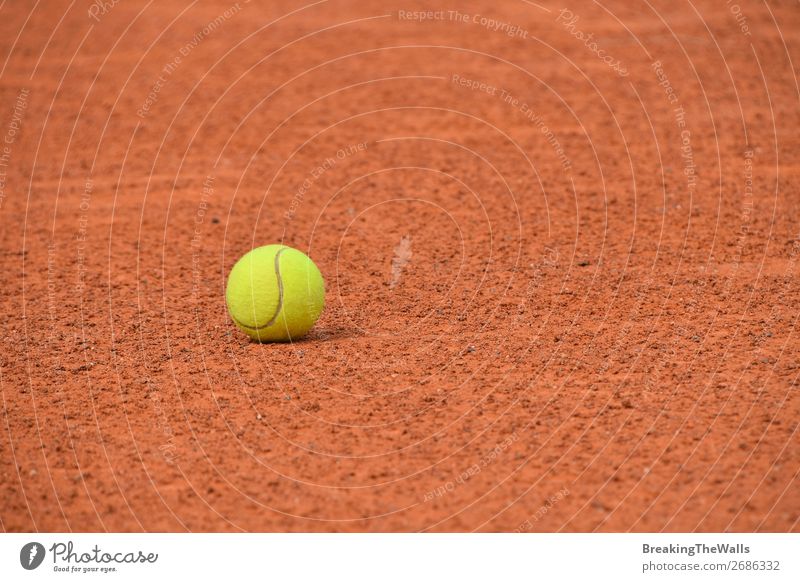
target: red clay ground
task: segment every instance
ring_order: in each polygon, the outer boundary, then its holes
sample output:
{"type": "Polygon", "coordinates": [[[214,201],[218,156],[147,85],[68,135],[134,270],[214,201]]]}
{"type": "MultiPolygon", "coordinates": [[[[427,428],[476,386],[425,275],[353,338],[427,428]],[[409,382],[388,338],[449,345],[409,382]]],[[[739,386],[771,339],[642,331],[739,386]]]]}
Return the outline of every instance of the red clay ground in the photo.
{"type": "Polygon", "coordinates": [[[800,60],[800,13],[795,2],[580,2],[567,7],[551,2],[270,2],[4,2],[0,7],[1,328],[0,518],[3,530],[220,531],[584,531],[800,531],[800,411],[797,318],[800,311],[800,106],[796,65],[800,60]],[[254,246],[282,241],[311,255],[327,279],[327,309],[308,338],[291,346],[251,344],[228,320],[223,299],[226,274],[237,258],[254,246]],[[422,22],[411,12],[436,11],[422,22]]]}

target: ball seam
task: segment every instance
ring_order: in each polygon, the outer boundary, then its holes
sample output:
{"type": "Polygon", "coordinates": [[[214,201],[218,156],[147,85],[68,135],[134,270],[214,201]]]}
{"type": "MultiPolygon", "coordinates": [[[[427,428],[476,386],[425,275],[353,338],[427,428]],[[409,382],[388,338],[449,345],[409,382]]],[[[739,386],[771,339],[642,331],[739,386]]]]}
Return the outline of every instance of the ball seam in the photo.
{"type": "Polygon", "coordinates": [[[283,306],[284,291],[279,262],[280,256],[287,248],[282,248],[276,253],[274,261],[274,267],[278,285],[278,291],[279,293],[278,302],[275,313],[271,319],[265,324],[258,326],[251,326],[243,323],[234,316],[231,316],[237,324],[246,329],[257,332],[264,330],[275,323],[279,316],[283,306]]]}

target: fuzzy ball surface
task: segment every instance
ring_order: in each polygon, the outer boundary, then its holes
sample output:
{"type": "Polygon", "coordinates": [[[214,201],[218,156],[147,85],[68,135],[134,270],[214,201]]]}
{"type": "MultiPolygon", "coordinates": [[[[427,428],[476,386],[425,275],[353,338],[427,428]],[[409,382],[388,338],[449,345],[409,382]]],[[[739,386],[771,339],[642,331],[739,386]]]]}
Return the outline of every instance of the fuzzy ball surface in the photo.
{"type": "Polygon", "coordinates": [[[229,313],[235,324],[254,340],[263,342],[296,340],[306,334],[317,321],[324,307],[325,290],[323,277],[313,261],[302,252],[287,246],[275,244],[255,248],[239,259],[229,274],[226,291],[226,300],[229,313]]]}

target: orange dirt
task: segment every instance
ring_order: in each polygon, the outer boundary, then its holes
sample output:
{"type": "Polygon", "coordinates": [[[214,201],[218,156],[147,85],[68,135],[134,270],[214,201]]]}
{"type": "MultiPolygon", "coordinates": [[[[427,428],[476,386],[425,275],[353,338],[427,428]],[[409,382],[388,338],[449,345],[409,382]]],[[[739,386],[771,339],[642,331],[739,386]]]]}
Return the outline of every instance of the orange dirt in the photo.
{"type": "Polygon", "coordinates": [[[244,2],[5,2],[0,9],[1,324],[0,519],[3,530],[290,531],[800,531],[800,411],[797,319],[800,312],[800,88],[800,13],[795,2],[579,2],[564,11],[554,2],[244,2]],[[229,322],[224,301],[226,274],[237,258],[254,246],[279,241],[312,256],[327,280],[327,310],[307,338],[294,344],[253,344],[229,322]]]}

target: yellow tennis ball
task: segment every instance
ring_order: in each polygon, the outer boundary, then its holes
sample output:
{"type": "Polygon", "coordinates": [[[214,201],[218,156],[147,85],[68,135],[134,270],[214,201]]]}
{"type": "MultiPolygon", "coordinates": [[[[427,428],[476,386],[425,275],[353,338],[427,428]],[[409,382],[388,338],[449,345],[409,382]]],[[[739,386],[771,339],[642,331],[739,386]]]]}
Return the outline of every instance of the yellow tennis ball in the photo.
{"type": "Polygon", "coordinates": [[[233,267],[227,280],[226,300],[230,316],[236,325],[253,339],[260,341],[285,341],[299,339],[314,325],[323,310],[325,290],[323,277],[313,261],[303,253],[287,246],[274,244],[260,247],[245,254],[233,267]]]}

